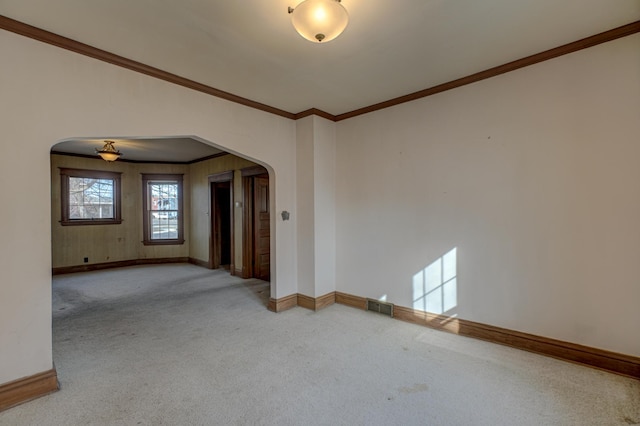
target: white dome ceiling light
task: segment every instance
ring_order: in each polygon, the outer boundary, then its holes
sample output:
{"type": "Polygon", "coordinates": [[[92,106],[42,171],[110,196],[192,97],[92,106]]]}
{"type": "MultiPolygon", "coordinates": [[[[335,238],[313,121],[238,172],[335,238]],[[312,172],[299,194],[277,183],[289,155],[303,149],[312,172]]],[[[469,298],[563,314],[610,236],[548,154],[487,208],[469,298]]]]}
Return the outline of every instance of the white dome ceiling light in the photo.
{"type": "Polygon", "coordinates": [[[307,40],[318,43],[325,43],[334,39],[340,35],[347,26],[349,17],[347,11],[341,4],[341,0],[304,0],[295,8],[288,7],[288,11],[292,17],[292,23],[297,32],[307,40]]]}

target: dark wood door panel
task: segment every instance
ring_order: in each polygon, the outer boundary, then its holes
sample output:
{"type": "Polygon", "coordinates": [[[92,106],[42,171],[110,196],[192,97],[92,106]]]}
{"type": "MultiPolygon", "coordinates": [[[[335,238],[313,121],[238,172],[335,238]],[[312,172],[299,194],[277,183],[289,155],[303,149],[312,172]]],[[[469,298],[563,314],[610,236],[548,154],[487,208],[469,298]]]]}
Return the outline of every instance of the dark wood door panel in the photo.
{"type": "Polygon", "coordinates": [[[254,266],[254,273],[257,279],[270,280],[270,222],[269,199],[269,177],[257,176],[254,179],[254,257],[255,261],[254,266]]]}

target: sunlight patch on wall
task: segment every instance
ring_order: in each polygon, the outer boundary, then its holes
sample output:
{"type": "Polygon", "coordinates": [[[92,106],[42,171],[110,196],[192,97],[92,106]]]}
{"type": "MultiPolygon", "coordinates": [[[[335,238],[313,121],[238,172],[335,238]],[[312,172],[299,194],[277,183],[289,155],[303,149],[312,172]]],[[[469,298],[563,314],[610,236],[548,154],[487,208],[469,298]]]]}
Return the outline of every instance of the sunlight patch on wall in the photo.
{"type": "Polygon", "coordinates": [[[417,273],[413,277],[413,308],[419,310],[437,314],[443,314],[457,306],[457,248],[454,248],[447,253],[433,262],[425,268],[417,273]]]}

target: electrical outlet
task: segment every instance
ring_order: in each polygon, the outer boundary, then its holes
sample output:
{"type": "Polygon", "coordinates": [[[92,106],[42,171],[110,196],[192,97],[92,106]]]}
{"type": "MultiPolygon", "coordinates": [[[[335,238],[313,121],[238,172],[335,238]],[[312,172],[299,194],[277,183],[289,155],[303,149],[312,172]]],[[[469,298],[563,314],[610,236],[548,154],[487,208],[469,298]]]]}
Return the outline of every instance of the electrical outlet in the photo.
{"type": "Polygon", "coordinates": [[[88,263],[89,259],[88,257],[84,257],[84,263],[88,263]]]}

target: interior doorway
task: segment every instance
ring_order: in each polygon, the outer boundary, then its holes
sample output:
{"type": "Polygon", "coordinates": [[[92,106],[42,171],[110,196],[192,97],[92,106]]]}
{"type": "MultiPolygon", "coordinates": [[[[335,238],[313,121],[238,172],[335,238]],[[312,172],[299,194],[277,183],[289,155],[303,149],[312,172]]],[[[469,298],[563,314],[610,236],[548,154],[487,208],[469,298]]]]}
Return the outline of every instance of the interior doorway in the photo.
{"type": "Polygon", "coordinates": [[[209,267],[213,269],[223,268],[231,271],[233,275],[235,268],[234,264],[233,221],[233,172],[231,171],[209,176],[210,196],[210,236],[209,267]]]}
{"type": "Polygon", "coordinates": [[[261,166],[242,169],[243,201],[244,205],[243,228],[243,278],[257,278],[266,281],[270,281],[270,232],[269,177],[266,169],[261,166]]]}
{"type": "MultiPolygon", "coordinates": [[[[181,138],[175,142],[178,148],[168,150],[165,154],[172,165],[168,167],[162,160],[157,165],[157,173],[180,167],[187,176],[184,191],[194,203],[186,204],[186,233],[197,247],[198,257],[188,258],[189,262],[202,267],[216,268],[211,273],[223,283],[235,283],[243,286],[267,308],[271,290],[277,284],[252,280],[243,281],[229,276],[225,269],[229,269],[232,275],[242,276],[242,254],[243,204],[241,168],[256,165],[251,160],[243,157],[234,158],[230,153],[218,161],[215,154],[211,159],[181,164],[169,159],[174,158],[176,152],[184,151],[184,144],[181,138]],[[214,170],[227,170],[233,166],[234,170],[207,176],[214,170]],[[205,161],[220,163],[201,165],[205,161]]],[[[51,257],[52,275],[85,271],[104,270],[108,281],[120,267],[151,264],[148,269],[161,278],[147,280],[150,287],[163,283],[172,288],[172,283],[185,281],[173,274],[167,274],[165,267],[194,267],[190,265],[164,265],[169,262],[183,263],[187,257],[169,257],[139,256],[137,235],[143,233],[140,227],[114,225],[110,232],[96,232],[95,226],[61,226],[59,216],[51,219],[51,257]]],[[[61,193],[60,168],[73,168],[102,170],[105,166],[104,160],[91,158],[86,152],[95,152],[95,146],[85,147],[83,141],[58,142],[50,154],[51,211],[58,214],[61,210],[61,193]],[[74,152],[76,145],[86,151],[74,152]]],[[[54,324],[52,346],[59,359],[65,345],[60,328],[56,328],[56,323],[61,323],[64,316],[84,312],[86,304],[94,301],[85,298],[70,300],[65,296],[74,292],[52,291],[54,311],[48,311],[54,324]]],[[[134,182],[140,182],[140,173],[147,171],[156,172],[156,163],[141,157],[138,161],[144,165],[136,164],[128,153],[125,159],[109,165],[110,170],[122,173],[122,180],[129,183],[122,186],[125,191],[135,187],[134,182]]],[[[128,295],[141,288],[138,281],[130,288],[125,280],[106,294],[100,293],[100,297],[124,297],[113,292],[121,291],[128,295]]],[[[123,215],[134,218],[143,215],[139,203],[123,203],[123,215]]],[[[139,199],[142,195],[136,191],[121,193],[122,198],[139,199]]],[[[261,275],[265,281],[270,280],[268,262],[261,275]]],[[[84,278],[70,276],[70,283],[83,283],[84,278]]],[[[262,174],[268,178],[267,170],[259,166],[256,174],[262,174]]],[[[138,151],[158,153],[157,149],[148,148],[138,151]]],[[[207,271],[195,270],[196,277],[204,275],[207,271]]],[[[132,141],[131,145],[143,143],[143,139],[132,141]]],[[[218,288],[216,284],[207,279],[208,285],[218,288]]],[[[118,142],[125,152],[127,144],[118,142]]],[[[267,233],[266,248],[271,234],[267,233]]],[[[61,382],[68,379],[58,376],[61,382]]]]}

